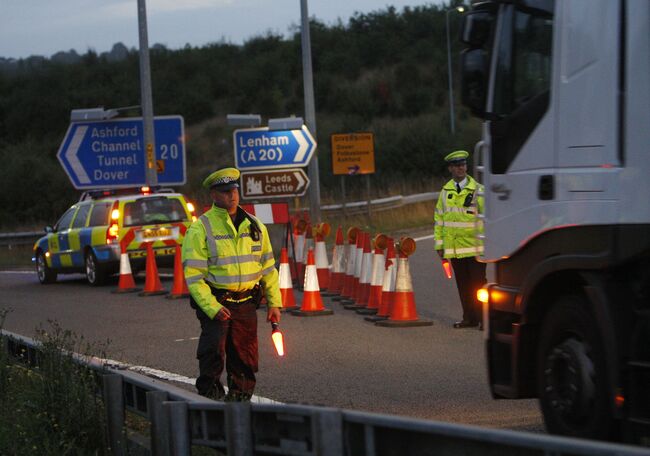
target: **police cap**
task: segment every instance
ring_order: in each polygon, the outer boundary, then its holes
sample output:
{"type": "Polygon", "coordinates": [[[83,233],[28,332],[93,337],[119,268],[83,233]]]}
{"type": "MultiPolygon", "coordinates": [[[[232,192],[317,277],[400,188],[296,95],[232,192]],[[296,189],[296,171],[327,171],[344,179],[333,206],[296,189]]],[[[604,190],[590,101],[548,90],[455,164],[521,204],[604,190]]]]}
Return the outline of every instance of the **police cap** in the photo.
{"type": "Polygon", "coordinates": [[[466,163],[469,156],[469,152],[462,150],[458,150],[448,154],[444,159],[447,164],[461,164],[466,163]]]}
{"type": "Polygon", "coordinates": [[[223,168],[212,173],[202,183],[203,187],[207,189],[215,189],[219,191],[226,191],[235,188],[239,188],[238,180],[240,176],[240,171],[235,168],[223,168]]]}

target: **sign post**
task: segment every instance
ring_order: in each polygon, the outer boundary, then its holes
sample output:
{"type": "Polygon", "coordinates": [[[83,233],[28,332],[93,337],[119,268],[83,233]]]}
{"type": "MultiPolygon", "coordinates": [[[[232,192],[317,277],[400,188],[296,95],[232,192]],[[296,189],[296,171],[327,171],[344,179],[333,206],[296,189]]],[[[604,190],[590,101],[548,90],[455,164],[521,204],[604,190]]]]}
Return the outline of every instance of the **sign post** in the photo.
{"type": "Polygon", "coordinates": [[[76,189],[133,187],[149,184],[146,176],[148,163],[156,158],[154,165],[158,183],[168,185],[183,185],[186,181],[184,131],[183,117],[178,116],[161,116],[155,118],[155,153],[151,144],[145,145],[142,118],[130,118],[101,121],[88,121],[74,122],[70,125],[56,156],[76,189]]]}
{"type": "Polygon", "coordinates": [[[308,177],[301,168],[293,169],[271,170],[248,172],[241,172],[241,185],[242,199],[286,198],[303,196],[311,183],[308,177]]]}
{"type": "Polygon", "coordinates": [[[305,167],[311,159],[317,146],[316,142],[304,124],[301,130],[270,130],[266,127],[262,128],[240,129],[233,132],[234,155],[236,167],[241,171],[283,168],[294,168],[305,167]]]}

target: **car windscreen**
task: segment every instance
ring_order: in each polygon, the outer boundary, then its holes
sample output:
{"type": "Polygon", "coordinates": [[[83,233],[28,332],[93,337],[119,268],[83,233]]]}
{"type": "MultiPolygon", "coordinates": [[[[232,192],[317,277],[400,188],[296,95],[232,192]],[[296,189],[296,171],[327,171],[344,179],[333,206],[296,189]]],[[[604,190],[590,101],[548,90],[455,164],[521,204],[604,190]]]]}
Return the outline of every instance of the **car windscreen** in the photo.
{"type": "Polygon", "coordinates": [[[186,212],[180,200],[174,198],[160,197],[151,197],[149,198],[143,198],[130,202],[125,203],[124,208],[124,213],[123,226],[127,227],[131,226],[146,225],[164,223],[180,222],[188,220],[186,212]]]}

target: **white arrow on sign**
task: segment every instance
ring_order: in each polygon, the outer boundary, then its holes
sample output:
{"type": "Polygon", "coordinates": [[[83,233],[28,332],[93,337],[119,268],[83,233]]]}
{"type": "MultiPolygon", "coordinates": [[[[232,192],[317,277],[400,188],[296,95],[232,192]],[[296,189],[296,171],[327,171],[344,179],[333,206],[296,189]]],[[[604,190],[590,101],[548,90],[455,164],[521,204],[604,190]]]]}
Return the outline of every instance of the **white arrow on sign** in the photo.
{"type": "Polygon", "coordinates": [[[88,184],[92,183],[90,179],[78,158],[77,154],[86,132],[89,126],[80,126],[76,129],[75,133],[65,154],[66,158],[79,180],[80,184],[88,184]]]}
{"type": "Polygon", "coordinates": [[[296,193],[300,193],[300,192],[303,188],[306,182],[306,180],[302,177],[303,175],[302,171],[294,171],[293,173],[296,178],[298,182],[298,184],[296,188],[296,193]]]}
{"type": "Polygon", "coordinates": [[[308,142],[306,140],[302,130],[291,130],[291,132],[298,143],[299,147],[293,162],[302,162],[308,150],[309,146],[308,142]]]}

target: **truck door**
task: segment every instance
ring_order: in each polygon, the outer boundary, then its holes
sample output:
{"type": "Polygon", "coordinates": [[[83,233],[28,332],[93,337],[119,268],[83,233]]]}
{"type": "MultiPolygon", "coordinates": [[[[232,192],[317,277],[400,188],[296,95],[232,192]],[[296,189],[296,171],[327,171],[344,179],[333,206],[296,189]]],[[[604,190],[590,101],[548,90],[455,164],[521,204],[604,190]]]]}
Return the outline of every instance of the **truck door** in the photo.
{"type": "Polygon", "coordinates": [[[484,256],[488,261],[509,257],[529,237],[553,224],[552,203],[556,195],[555,168],[555,113],[551,84],[555,70],[554,53],[554,1],[534,2],[536,7],[530,7],[526,1],[499,4],[492,51],[484,137],[478,160],[482,166],[482,177],[486,192],[485,233],[487,239],[484,256]]]}

